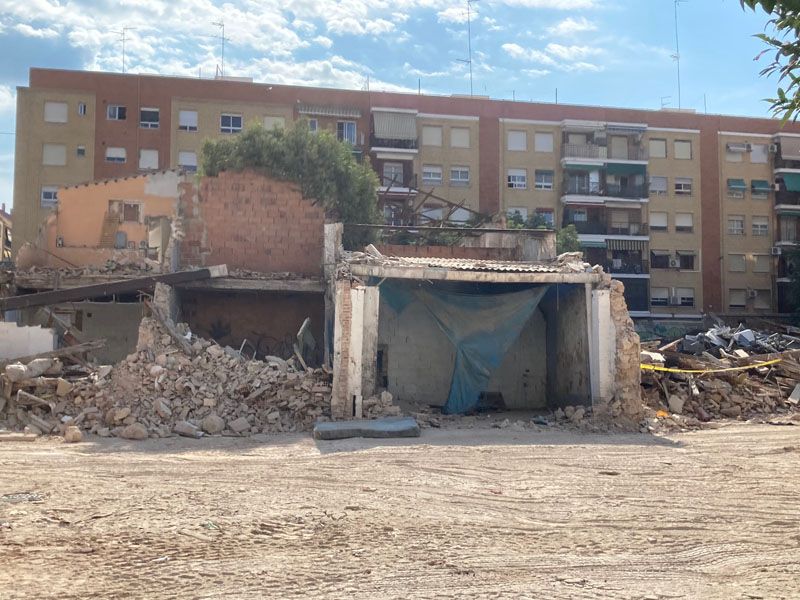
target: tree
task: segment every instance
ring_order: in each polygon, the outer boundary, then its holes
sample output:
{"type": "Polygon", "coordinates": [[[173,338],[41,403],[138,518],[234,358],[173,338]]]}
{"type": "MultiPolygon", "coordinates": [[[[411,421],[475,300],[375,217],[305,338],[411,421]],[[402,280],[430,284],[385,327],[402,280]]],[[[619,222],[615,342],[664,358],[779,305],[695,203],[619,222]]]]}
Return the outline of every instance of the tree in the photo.
{"type": "Polygon", "coordinates": [[[526,219],[522,215],[522,214],[517,210],[507,216],[507,229],[548,229],[549,227],[547,220],[540,213],[535,213],[526,219]]]}
{"type": "Polygon", "coordinates": [[[796,121],[800,113],[800,75],[795,73],[800,65],[800,3],[796,0],[740,0],[741,5],[754,11],[759,7],[772,17],[768,22],[774,30],[774,34],[763,33],[755,35],[770,47],[759,54],[757,58],[770,53],[772,48],[775,52],[771,63],[760,72],[763,77],[778,73],[779,75],[776,97],[767,99],[774,114],[782,117],[784,121],[791,119],[796,121]]]}
{"type": "Polygon", "coordinates": [[[570,224],[558,231],[556,235],[557,249],[557,254],[561,254],[567,252],[577,252],[582,251],[582,249],[577,230],[573,224],[570,224]]]}
{"type": "MultiPolygon", "coordinates": [[[[220,171],[252,169],[278,179],[297,182],[304,197],[321,202],[330,216],[344,223],[376,224],[380,222],[380,214],[377,203],[377,177],[368,164],[359,163],[353,156],[350,145],[337,140],[331,133],[323,131],[311,133],[306,120],[301,120],[289,129],[275,128],[268,130],[259,124],[249,127],[234,139],[208,140],[203,144],[201,170],[203,175],[216,176],[220,171]]],[[[357,247],[371,241],[367,235],[345,232],[345,247],[357,247]]]]}

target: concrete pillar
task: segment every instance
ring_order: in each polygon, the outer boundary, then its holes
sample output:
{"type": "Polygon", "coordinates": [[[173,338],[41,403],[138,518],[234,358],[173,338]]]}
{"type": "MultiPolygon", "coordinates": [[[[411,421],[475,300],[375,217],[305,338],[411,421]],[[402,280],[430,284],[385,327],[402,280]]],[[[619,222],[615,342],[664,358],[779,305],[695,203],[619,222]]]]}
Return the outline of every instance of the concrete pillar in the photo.
{"type": "Polygon", "coordinates": [[[607,406],[613,397],[614,393],[615,359],[616,351],[616,331],[611,315],[610,290],[595,289],[591,292],[591,301],[588,314],[588,332],[590,343],[590,370],[592,403],[593,407],[607,406]]]}
{"type": "Polygon", "coordinates": [[[362,417],[359,409],[363,400],[362,388],[364,327],[364,311],[365,293],[366,287],[357,287],[350,290],[352,311],[350,335],[350,350],[347,365],[348,376],[347,396],[352,406],[351,417],[358,418],[362,417]]]}
{"type": "Polygon", "coordinates": [[[331,404],[331,414],[334,419],[348,418],[352,410],[347,410],[351,406],[348,389],[348,365],[350,348],[351,298],[351,284],[349,280],[344,281],[335,281],[335,309],[333,333],[333,350],[332,354],[333,378],[331,404]]]}
{"type": "Polygon", "coordinates": [[[376,286],[364,287],[363,315],[361,381],[361,393],[364,398],[368,398],[375,393],[377,381],[377,364],[379,321],[380,289],[376,286]]]}
{"type": "Polygon", "coordinates": [[[324,297],[324,315],[325,321],[323,329],[324,365],[332,366],[332,350],[333,344],[331,339],[334,328],[334,321],[336,290],[335,274],[342,243],[343,224],[339,223],[324,224],[323,269],[323,274],[326,284],[326,289],[324,297]]]}

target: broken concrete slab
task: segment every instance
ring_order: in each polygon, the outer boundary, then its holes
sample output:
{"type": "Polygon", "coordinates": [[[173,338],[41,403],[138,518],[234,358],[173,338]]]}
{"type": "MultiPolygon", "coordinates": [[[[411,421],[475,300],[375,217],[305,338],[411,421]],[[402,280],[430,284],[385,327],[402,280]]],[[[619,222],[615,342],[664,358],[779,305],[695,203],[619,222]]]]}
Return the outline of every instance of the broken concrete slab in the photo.
{"type": "Polygon", "coordinates": [[[356,437],[373,438],[419,437],[421,431],[419,425],[413,417],[388,417],[374,420],[357,420],[317,423],[314,428],[313,433],[315,439],[324,440],[332,440],[356,437]]]}

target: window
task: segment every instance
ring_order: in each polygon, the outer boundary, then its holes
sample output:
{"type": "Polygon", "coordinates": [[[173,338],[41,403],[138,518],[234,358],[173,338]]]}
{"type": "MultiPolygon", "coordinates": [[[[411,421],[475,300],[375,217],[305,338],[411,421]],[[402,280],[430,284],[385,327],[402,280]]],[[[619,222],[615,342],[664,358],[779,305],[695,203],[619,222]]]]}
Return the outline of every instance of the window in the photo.
{"type": "Polygon", "coordinates": [[[468,186],[470,181],[470,171],[468,166],[452,166],[450,172],[450,186],[468,186]]]}
{"type": "Polygon", "coordinates": [[[308,124],[309,122],[309,128],[310,132],[315,133],[318,131],[318,119],[314,118],[313,119],[309,119],[308,124]]]}
{"type": "Polygon", "coordinates": [[[688,196],[692,195],[692,178],[675,178],[675,194],[688,196]]]}
{"type": "Polygon", "coordinates": [[[725,158],[726,162],[739,163],[743,161],[743,153],[738,151],[733,151],[730,149],[726,149],[725,158]]]}
{"type": "Polygon", "coordinates": [[[676,288],[676,295],[678,295],[679,305],[685,307],[694,307],[694,288],[682,288],[678,287],[680,288],[676,288]]]}
{"type": "Polygon", "coordinates": [[[524,131],[507,131],[507,149],[510,151],[527,151],[527,133],[524,131]]]}
{"type": "Polygon", "coordinates": [[[178,166],[188,172],[197,172],[197,157],[195,152],[189,151],[179,151],[178,158],[178,166]]]}
{"type": "Polygon", "coordinates": [[[667,143],[666,139],[650,139],[649,142],[649,158],[667,158],[667,143]]]}
{"type": "Polygon", "coordinates": [[[66,166],[66,146],[62,144],[43,144],[43,153],[42,164],[48,166],[66,166]]]}
{"type": "Polygon", "coordinates": [[[667,306],[669,303],[669,288],[663,287],[651,287],[651,306],[667,306]]]}
{"type": "Polygon", "coordinates": [[[66,102],[44,102],[44,121],[52,123],[66,123],[68,119],[68,106],[66,102]]]}
{"type": "Polygon", "coordinates": [[[651,250],[650,255],[651,268],[661,269],[665,269],[669,268],[670,259],[670,255],[669,251],[663,250],[651,250]]]}
{"type": "Polygon", "coordinates": [[[729,198],[736,199],[740,199],[744,198],[744,193],[746,189],[746,185],[744,179],[732,178],[727,179],[727,194],[729,198]]]}
{"type": "Polygon", "coordinates": [[[423,165],[423,182],[428,184],[439,185],[442,183],[442,167],[434,165],[423,165]]]}
{"type": "Polygon", "coordinates": [[[674,158],[681,160],[692,160],[692,145],[691,141],[685,140],[676,140],[674,143],[674,158]]]}
{"type": "Polygon", "coordinates": [[[76,155],[79,157],[85,157],[86,155],[86,149],[85,145],[78,145],[76,149],[76,155]]]}
{"type": "Polygon", "coordinates": [[[728,217],[728,235],[744,235],[744,216],[738,215],[732,215],[728,217]]]}
{"type": "Polygon", "coordinates": [[[527,171],[524,169],[509,169],[507,173],[507,187],[513,189],[527,189],[527,171]]]}
{"type": "Polygon", "coordinates": [[[450,146],[454,148],[470,148],[470,132],[469,128],[459,127],[452,127],[450,130],[450,146]]]}
{"type": "Polygon", "coordinates": [[[554,172],[549,170],[535,170],[535,189],[540,190],[553,190],[554,172]]]}
{"type": "Polygon", "coordinates": [[[547,227],[553,229],[555,225],[554,214],[554,210],[552,209],[537,208],[535,212],[539,216],[544,220],[547,225],[547,227]]]}
{"type": "Polygon", "coordinates": [[[442,147],[442,126],[423,126],[422,131],[422,144],[425,146],[433,146],[442,147]]]}
{"type": "Polygon", "coordinates": [[[693,213],[676,213],[675,218],[675,228],[676,232],[684,232],[689,233],[693,232],[693,213]]]}
{"type": "Polygon", "coordinates": [[[356,121],[337,121],[337,139],[341,141],[348,142],[352,145],[356,144],[356,121]]]}
{"type": "Polygon", "coordinates": [[[263,120],[264,127],[269,130],[274,129],[275,127],[283,129],[285,126],[285,118],[280,116],[265,116],[263,120]]]}
{"type": "Polygon", "coordinates": [[[754,262],[753,273],[767,273],[771,272],[772,258],[770,255],[762,254],[755,254],[754,257],[754,262]]]}
{"type": "Polygon", "coordinates": [[[117,200],[113,200],[108,203],[110,204],[109,211],[119,214],[121,209],[121,217],[123,222],[140,222],[140,204],[133,202],[122,202],[117,200]]]}
{"type": "Polygon", "coordinates": [[[150,108],[144,107],[140,109],[140,128],[157,129],[159,126],[159,108],[150,108]]]}
{"type": "Polygon", "coordinates": [[[728,254],[728,270],[731,272],[737,272],[742,273],[746,272],[746,255],[742,254],[728,254]]]}
{"type": "Polygon", "coordinates": [[[184,131],[198,131],[198,115],[197,111],[191,110],[179,110],[179,124],[178,129],[184,131]]]}
{"type": "Polygon", "coordinates": [[[554,148],[554,141],[552,133],[546,133],[537,132],[535,135],[535,152],[543,152],[552,153],[554,148]]]}
{"type": "Polygon", "coordinates": [[[121,105],[108,105],[107,110],[107,120],[126,120],[126,107],[121,105]]]}
{"type": "Polygon", "coordinates": [[[768,180],[757,180],[753,179],[755,180],[751,180],[751,196],[753,200],[764,200],[768,198],[771,190],[771,186],[768,180]]]}
{"type": "Polygon", "coordinates": [[[667,231],[668,227],[668,216],[666,212],[650,212],[649,217],[649,225],[651,231],[667,231]]]}
{"type": "Polygon", "coordinates": [[[768,161],[768,153],[769,149],[768,145],[764,144],[753,144],[751,147],[750,162],[754,164],[766,164],[768,161]]]}
{"type": "Polygon", "coordinates": [[[387,162],[383,164],[382,174],[383,178],[382,185],[386,187],[402,187],[404,184],[404,177],[403,164],[398,162],[387,162]]]}
{"type": "Polygon", "coordinates": [[[522,221],[526,221],[528,217],[528,209],[524,207],[509,207],[507,210],[507,216],[511,217],[517,214],[522,221]]]}
{"type": "Polygon", "coordinates": [[[677,251],[680,270],[695,271],[695,260],[696,256],[694,251],[681,251],[677,251]]]}
{"type": "Polygon", "coordinates": [[[792,242],[796,242],[798,237],[797,233],[798,231],[798,217],[794,216],[783,215],[779,217],[780,237],[780,241],[792,242]]]}
{"type": "Polygon", "coordinates": [[[220,118],[220,132],[225,133],[237,133],[241,131],[242,127],[242,115],[234,114],[229,114],[223,113],[220,118]]]}
{"type": "Polygon", "coordinates": [[[77,105],[77,111],[79,116],[85,116],[87,110],[86,103],[80,101],[77,105]]]}
{"type": "Polygon", "coordinates": [[[571,211],[571,217],[573,223],[577,223],[581,222],[583,223],[588,222],[588,212],[586,209],[576,208],[571,211]]]}
{"type": "Polygon", "coordinates": [[[57,204],[57,197],[58,187],[54,186],[44,186],[41,188],[40,203],[40,207],[44,209],[49,209],[55,207],[57,204]]]}
{"type": "Polygon", "coordinates": [[[567,135],[568,145],[576,145],[581,146],[587,144],[587,135],[580,133],[568,133],[567,135]]]}
{"type": "Polygon", "coordinates": [[[431,205],[427,205],[423,207],[421,214],[429,219],[433,220],[438,221],[442,220],[443,216],[443,208],[440,206],[431,205]]]}
{"type": "Polygon", "coordinates": [[[661,176],[652,176],[650,179],[650,184],[649,193],[657,195],[666,195],[667,191],[668,183],[668,178],[661,176]]]}
{"type": "Polygon", "coordinates": [[[729,308],[736,309],[746,309],[747,290],[743,289],[729,289],[729,308]]]}
{"type": "Polygon", "coordinates": [[[763,216],[753,216],[751,224],[752,228],[752,236],[767,236],[769,232],[769,217],[763,216]]]}
{"type": "Polygon", "coordinates": [[[768,310],[772,308],[771,298],[771,294],[770,290],[763,289],[755,290],[756,294],[754,301],[754,309],[761,310],[768,310]]]}
{"type": "Polygon", "coordinates": [[[105,161],[115,163],[126,163],[126,149],[118,147],[107,147],[105,155],[105,161]]]}
{"type": "Polygon", "coordinates": [[[139,169],[146,170],[153,170],[158,169],[158,150],[148,149],[140,149],[139,154],[139,169]]]}

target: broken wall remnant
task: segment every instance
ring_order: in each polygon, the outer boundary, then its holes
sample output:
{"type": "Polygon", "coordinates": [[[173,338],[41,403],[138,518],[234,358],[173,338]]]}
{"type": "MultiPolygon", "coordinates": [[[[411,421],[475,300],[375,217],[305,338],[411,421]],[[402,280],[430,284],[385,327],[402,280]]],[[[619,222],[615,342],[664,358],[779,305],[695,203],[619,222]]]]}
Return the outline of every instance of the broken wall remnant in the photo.
{"type": "Polygon", "coordinates": [[[223,172],[216,177],[202,177],[199,190],[189,183],[181,185],[180,208],[184,237],[180,245],[180,264],[186,266],[201,266],[223,262],[234,268],[241,268],[265,272],[289,272],[311,276],[321,276],[323,269],[323,246],[325,211],[321,205],[303,197],[298,184],[273,179],[253,171],[223,172]]]}
{"type": "Polygon", "coordinates": [[[0,321],[0,359],[13,358],[38,354],[54,350],[56,346],[56,333],[53,329],[43,328],[39,326],[19,326],[15,323],[0,321]]]}

